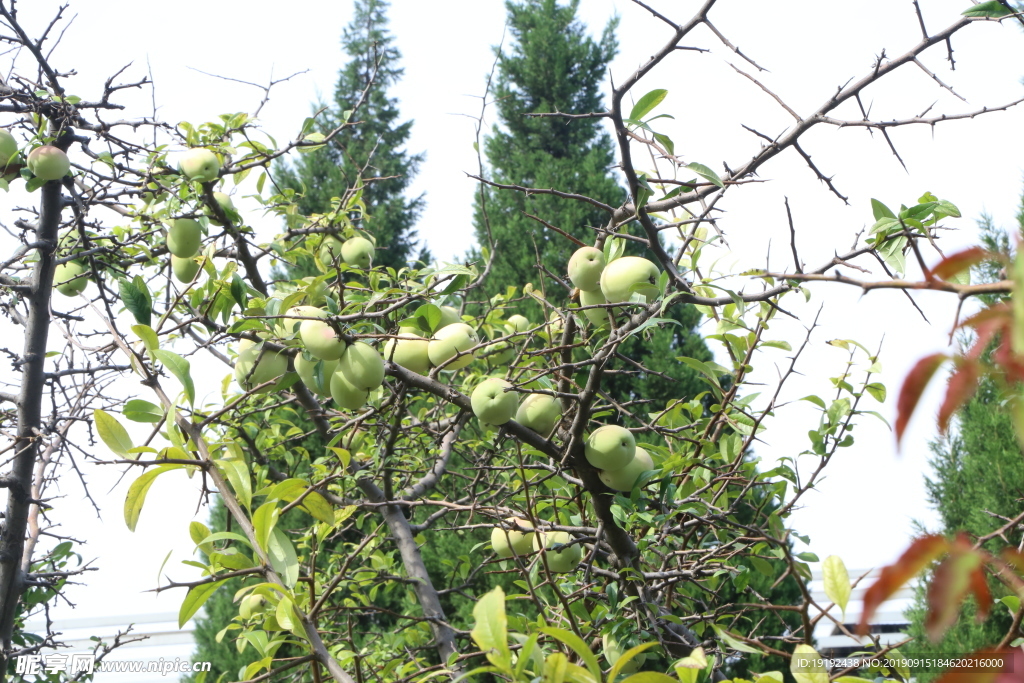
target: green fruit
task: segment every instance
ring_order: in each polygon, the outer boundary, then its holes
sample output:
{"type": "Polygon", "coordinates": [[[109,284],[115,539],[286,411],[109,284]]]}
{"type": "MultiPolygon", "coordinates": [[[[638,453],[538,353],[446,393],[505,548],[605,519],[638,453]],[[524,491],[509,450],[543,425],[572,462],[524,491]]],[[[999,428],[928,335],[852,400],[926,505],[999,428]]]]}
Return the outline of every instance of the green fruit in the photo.
{"type": "MultiPolygon", "coordinates": [[[[249,340],[241,340],[239,347],[239,351],[235,366],[234,376],[237,382],[244,390],[249,391],[253,388],[283,376],[287,370],[288,359],[283,355],[264,348],[263,344],[255,344],[249,340]]],[[[264,393],[274,390],[280,382],[261,388],[257,393],[264,393]]]]}
{"type": "Polygon", "coordinates": [[[220,162],[216,154],[210,150],[203,148],[195,148],[188,151],[181,159],[179,163],[179,168],[184,175],[191,180],[203,182],[209,182],[217,179],[220,171],[220,162]]]}
{"type": "Polygon", "coordinates": [[[304,320],[299,327],[299,336],[303,344],[310,354],[321,360],[332,361],[340,359],[347,346],[346,342],[340,338],[334,328],[324,320],[304,320]]]}
{"type": "Polygon", "coordinates": [[[384,358],[392,361],[398,365],[418,374],[425,375],[429,373],[430,367],[428,352],[429,341],[421,338],[419,334],[406,332],[401,332],[397,335],[401,339],[390,339],[384,347],[384,358]]]}
{"type": "Polygon", "coordinates": [[[5,168],[18,159],[17,158],[19,151],[19,146],[16,140],[11,133],[4,129],[0,129],[0,168],[5,168]]]}
{"type": "Polygon", "coordinates": [[[53,283],[59,293],[69,297],[76,296],[86,289],[89,281],[87,276],[88,266],[80,261],[71,261],[55,266],[53,283]]]}
{"type": "Polygon", "coordinates": [[[331,376],[330,385],[330,394],[339,408],[352,411],[357,410],[363,406],[367,401],[369,397],[369,391],[355,387],[339,369],[331,376]]]}
{"type": "MultiPolygon", "coordinates": [[[[614,666],[622,656],[624,652],[621,646],[613,636],[607,634],[602,636],[603,655],[610,666],[614,666]]],[[[627,674],[636,673],[647,659],[647,653],[641,653],[632,658],[620,668],[620,673],[627,674]]]]}
{"type": "Polygon", "coordinates": [[[509,317],[506,322],[507,326],[511,328],[515,332],[520,333],[525,332],[533,326],[527,318],[518,314],[516,314],[509,317]]]}
{"type": "Polygon", "coordinates": [[[555,546],[569,543],[572,539],[567,532],[555,531],[539,531],[534,534],[533,543],[534,551],[544,549],[544,557],[550,571],[557,573],[567,573],[575,570],[582,559],[582,548],[578,543],[570,546],[556,550],[551,549],[555,546]]]}
{"type": "Polygon", "coordinates": [[[342,259],[342,242],[336,237],[332,235],[325,235],[321,243],[318,254],[320,261],[326,265],[331,265],[338,259],[342,259]]]}
{"type": "Polygon", "coordinates": [[[463,322],[461,316],[456,308],[449,306],[440,306],[441,315],[441,319],[435,331],[439,330],[450,325],[463,322]]]}
{"type": "Polygon", "coordinates": [[[617,425],[607,425],[599,428],[590,435],[585,446],[585,456],[588,462],[594,467],[601,470],[615,471],[623,468],[633,459],[636,451],[635,439],[630,431],[617,425]]]}
{"type": "Polygon", "coordinates": [[[347,240],[341,245],[341,256],[347,265],[364,269],[371,269],[375,246],[371,241],[363,237],[356,236],[347,240]]]}
{"type": "Polygon", "coordinates": [[[166,242],[167,247],[171,254],[180,258],[190,258],[196,255],[200,250],[202,238],[202,230],[200,225],[197,221],[185,218],[173,220],[168,230],[166,242]]]}
{"type": "Polygon", "coordinates": [[[64,177],[70,169],[70,162],[65,152],[54,146],[47,145],[36,148],[29,153],[27,160],[27,165],[30,171],[39,179],[47,181],[56,180],[64,177]]]}
{"type": "Polygon", "coordinates": [[[602,251],[594,247],[587,246],[579,249],[570,258],[568,266],[568,275],[574,286],[583,291],[592,291],[600,289],[601,274],[605,266],[605,259],[602,251]]]}
{"type": "MultiPolygon", "coordinates": [[[[609,318],[608,309],[604,308],[591,308],[582,311],[591,324],[598,328],[606,326],[609,318]]],[[[580,295],[580,306],[590,306],[607,303],[605,298],[600,289],[592,291],[581,290],[580,295]]]]}
{"type": "Polygon", "coordinates": [[[299,316],[297,317],[286,317],[277,319],[275,326],[275,330],[278,336],[282,338],[293,338],[299,331],[302,323],[311,318],[326,318],[327,312],[314,306],[297,306],[288,309],[285,314],[287,316],[299,316]]]}
{"type": "Polygon", "coordinates": [[[331,380],[337,369],[338,361],[323,361],[316,359],[307,361],[301,352],[294,357],[294,367],[304,385],[316,394],[325,398],[330,397],[330,386],[331,380]],[[316,382],[316,368],[318,364],[322,364],[321,376],[322,382],[316,382]]]}
{"type": "Polygon", "coordinates": [[[557,311],[553,311],[549,317],[549,319],[545,325],[544,329],[548,335],[548,339],[552,342],[556,342],[561,339],[564,329],[564,320],[561,315],[557,311]]]}
{"type": "Polygon", "coordinates": [[[453,371],[463,368],[470,364],[473,359],[472,354],[466,352],[480,343],[473,329],[465,323],[454,323],[438,329],[428,346],[428,356],[432,366],[439,366],[453,358],[460,353],[464,354],[452,362],[445,365],[444,370],[453,371]]]}
{"type": "Polygon", "coordinates": [[[385,375],[385,369],[382,357],[372,346],[363,342],[355,342],[346,349],[339,361],[337,373],[343,375],[350,384],[356,388],[368,391],[373,390],[381,386],[385,375]]]}
{"type": "Polygon", "coordinates": [[[654,469],[654,463],[648,452],[637,445],[634,457],[625,467],[613,471],[603,470],[599,471],[599,477],[606,486],[617,491],[630,492],[643,474],[654,469]]]}
{"type": "Polygon", "coordinates": [[[510,558],[514,555],[523,556],[530,554],[533,549],[533,541],[535,534],[529,531],[519,531],[518,529],[532,530],[533,526],[526,520],[514,517],[508,517],[505,522],[509,528],[497,526],[492,529],[490,540],[494,551],[499,558],[504,559],[510,558]]]}
{"type": "Polygon", "coordinates": [[[507,423],[516,413],[518,406],[518,394],[513,391],[505,391],[513,385],[502,379],[492,377],[484,380],[473,391],[471,398],[472,409],[477,418],[485,423],[498,426],[507,423]]]}
{"type": "Polygon", "coordinates": [[[660,272],[656,265],[647,259],[636,257],[626,256],[613,261],[605,267],[601,274],[600,281],[600,288],[608,303],[619,303],[629,301],[633,293],[643,296],[648,303],[655,301],[660,293],[657,283],[660,272]]]}
{"type": "Polygon", "coordinates": [[[544,394],[529,394],[521,403],[516,413],[515,419],[518,423],[531,429],[546,438],[550,436],[561,419],[562,414],[560,401],[555,397],[544,394]]]}
{"type": "MultiPolygon", "coordinates": [[[[222,192],[214,192],[213,197],[221,209],[224,215],[232,222],[236,222],[238,215],[237,211],[230,196],[222,192]]],[[[210,222],[215,225],[222,226],[226,224],[217,218],[214,212],[208,209],[207,212],[210,217],[210,222]]]]}
{"type": "Polygon", "coordinates": [[[200,263],[193,257],[181,258],[172,254],[171,257],[171,263],[172,271],[177,280],[182,283],[191,283],[201,268],[200,263]]]}

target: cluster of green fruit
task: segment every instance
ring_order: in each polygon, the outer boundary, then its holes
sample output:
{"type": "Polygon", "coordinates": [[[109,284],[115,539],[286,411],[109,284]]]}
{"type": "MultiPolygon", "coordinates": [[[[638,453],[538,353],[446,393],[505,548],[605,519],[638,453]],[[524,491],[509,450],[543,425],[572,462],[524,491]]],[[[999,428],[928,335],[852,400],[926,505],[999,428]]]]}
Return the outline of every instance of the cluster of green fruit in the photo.
{"type": "MultiPolygon", "coordinates": [[[[197,259],[201,249],[203,236],[202,224],[191,218],[178,218],[171,221],[167,231],[166,246],[171,255],[171,265],[173,274],[178,281],[184,283],[191,283],[202,267],[202,259],[197,259]]],[[[185,154],[179,163],[179,169],[184,176],[190,180],[202,182],[213,182],[219,177],[221,167],[220,160],[213,151],[203,148],[194,148],[185,154]]],[[[222,192],[214,192],[213,196],[223,213],[229,217],[238,215],[230,196],[222,192]]],[[[209,220],[218,225],[224,224],[212,213],[209,220]]]]}
{"type": "Polygon", "coordinates": [[[628,429],[615,425],[605,425],[592,432],[585,445],[585,456],[590,465],[598,469],[601,481],[611,489],[626,492],[632,491],[642,475],[654,469],[653,459],[645,449],[636,445],[634,437],[628,429]]]}
{"type": "Polygon", "coordinates": [[[629,302],[635,293],[649,303],[659,296],[658,280],[660,272],[654,263],[641,257],[623,256],[606,265],[604,253],[595,247],[582,247],[573,254],[568,265],[568,275],[574,286],[580,290],[580,304],[587,319],[597,328],[608,324],[608,310],[601,305],[629,302]]]}
{"type": "MultiPolygon", "coordinates": [[[[89,265],[83,260],[76,258],[59,264],[55,267],[53,282],[54,287],[60,294],[70,297],[76,296],[85,290],[89,282],[89,265]]],[[[77,234],[75,230],[69,230],[63,234],[59,240],[55,255],[58,260],[78,255],[82,250],[78,245],[77,234]]]]}
{"type": "Polygon", "coordinates": [[[332,235],[326,235],[322,241],[318,254],[321,262],[326,265],[335,264],[339,261],[350,266],[366,270],[371,269],[375,248],[374,242],[363,236],[355,236],[343,241],[332,235]]]}
{"type": "Polygon", "coordinates": [[[511,517],[505,520],[505,526],[496,526],[491,532],[491,545],[499,558],[506,559],[516,556],[526,556],[531,553],[543,550],[544,556],[542,560],[550,571],[557,573],[573,572],[583,559],[582,547],[578,544],[570,544],[572,538],[567,532],[557,531],[535,531],[533,526],[529,521],[519,518],[511,517]]]}
{"type": "Polygon", "coordinates": [[[70,160],[64,151],[52,145],[45,145],[34,148],[28,155],[27,160],[22,164],[18,142],[8,130],[0,129],[0,162],[4,180],[10,180],[17,177],[17,171],[20,166],[26,166],[33,175],[43,181],[58,180],[64,177],[70,171],[70,160]]]}

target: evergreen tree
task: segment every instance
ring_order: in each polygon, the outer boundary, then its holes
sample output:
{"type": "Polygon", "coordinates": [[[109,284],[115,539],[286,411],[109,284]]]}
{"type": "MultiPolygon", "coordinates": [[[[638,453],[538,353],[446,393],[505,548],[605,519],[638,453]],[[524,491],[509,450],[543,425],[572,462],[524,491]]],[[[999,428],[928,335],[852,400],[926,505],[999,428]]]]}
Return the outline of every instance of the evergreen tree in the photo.
{"type": "MultiPolygon", "coordinates": [[[[561,6],[554,0],[529,0],[506,3],[512,47],[498,52],[498,69],[493,98],[502,127],[495,127],[484,145],[491,178],[496,183],[542,188],[555,188],[588,196],[609,205],[619,205],[626,196],[610,172],[615,160],[611,137],[600,129],[600,119],[565,120],[560,118],[530,117],[525,114],[550,112],[583,113],[602,109],[600,87],[608,62],[616,55],[615,20],[610,22],[597,43],[587,35],[583,24],[576,19],[578,0],[561,6]]],[[[561,235],[525,215],[537,215],[586,243],[593,242],[591,227],[605,224],[608,215],[596,207],[577,201],[546,195],[533,195],[484,187],[476,197],[475,226],[477,242],[486,248],[494,241],[498,250],[484,291],[490,296],[530,280],[538,285],[545,277],[536,267],[537,259],[553,273],[562,275],[575,246],[561,235]]]]}
{"type": "MultiPolygon", "coordinates": [[[[956,432],[931,444],[933,476],[926,480],[929,501],[939,514],[942,526],[940,532],[951,535],[963,530],[974,536],[985,535],[1003,526],[1006,520],[1019,514],[1024,493],[1024,459],[1013,431],[1013,417],[1005,407],[1005,394],[992,380],[983,379],[977,392],[956,415],[956,432]]],[[[966,603],[958,619],[937,644],[930,643],[923,627],[928,610],[922,586],[908,615],[911,622],[909,633],[916,641],[903,652],[943,655],[966,654],[999,642],[1012,622],[1012,615],[999,603],[994,604],[988,619],[980,623],[975,619],[976,606],[972,598],[966,603]]],[[[1005,233],[995,228],[988,217],[983,217],[980,225],[983,245],[989,250],[1010,256],[1009,239],[1005,233]]],[[[975,270],[975,281],[988,282],[1003,280],[1002,264],[990,262],[975,270]]],[[[997,538],[985,545],[988,550],[997,552],[1008,544],[1017,547],[1023,537],[1019,528],[1007,531],[1005,541],[997,538]]],[[[921,683],[928,683],[940,677],[938,672],[920,672],[916,679],[921,683]]],[[[1001,584],[994,581],[989,583],[996,599],[1007,593],[1001,584]]],[[[983,300],[988,305],[999,303],[1003,297],[988,297],[983,300]]],[[[1024,231],[1024,202],[1017,218],[1024,231]]]]}
{"type": "MultiPolygon", "coordinates": [[[[365,181],[363,196],[368,212],[361,225],[375,237],[377,245],[374,264],[400,268],[415,260],[428,261],[429,253],[419,246],[414,226],[423,208],[423,197],[408,198],[405,193],[423,158],[423,154],[410,154],[404,148],[410,135],[412,120],[401,122],[397,99],[388,95],[387,90],[401,78],[404,70],[397,65],[401,56],[387,29],[387,0],[355,0],[353,19],[342,32],[342,47],[350,59],[340,71],[333,101],[318,118],[318,131],[327,133],[346,121],[350,112],[358,106],[351,120],[359,123],[345,129],[324,147],[314,152],[300,156],[294,166],[283,170],[280,183],[303,193],[298,205],[301,214],[330,212],[332,199],[365,181]]],[[[307,271],[297,275],[317,275],[311,264],[299,266],[307,271]]]]}
{"type": "MultiPolygon", "coordinates": [[[[525,0],[506,3],[511,46],[499,51],[493,98],[500,122],[486,139],[485,148],[490,180],[505,185],[557,189],[583,195],[614,207],[626,200],[626,193],[613,176],[615,152],[611,137],[601,127],[601,118],[530,117],[526,114],[559,112],[574,114],[603,111],[601,88],[607,65],[617,52],[616,19],[609,22],[598,41],[591,38],[576,17],[579,1],[573,0],[561,6],[556,0],[525,0]]],[[[569,258],[579,246],[525,214],[537,216],[588,245],[594,243],[594,228],[606,224],[607,212],[581,201],[482,186],[475,203],[475,231],[480,247],[495,245],[495,256],[483,291],[490,297],[531,281],[537,290],[543,282],[547,299],[560,305],[569,292],[559,290],[537,265],[564,279],[569,258]]],[[[680,323],[652,330],[646,340],[638,335],[626,340],[619,348],[621,357],[638,358],[641,347],[658,352],[642,354],[652,360],[644,373],[626,362],[616,369],[622,373],[609,380],[610,393],[623,402],[648,399],[659,409],[666,400],[697,394],[706,388],[689,367],[675,360],[681,355],[708,361],[712,356],[695,329],[701,318],[693,306],[673,305],[664,315],[680,323]]],[[[520,311],[539,324],[539,307],[530,301],[519,305],[520,311]]],[[[645,257],[630,242],[628,253],[645,257]]],[[[482,261],[482,251],[470,255],[482,261]]]]}

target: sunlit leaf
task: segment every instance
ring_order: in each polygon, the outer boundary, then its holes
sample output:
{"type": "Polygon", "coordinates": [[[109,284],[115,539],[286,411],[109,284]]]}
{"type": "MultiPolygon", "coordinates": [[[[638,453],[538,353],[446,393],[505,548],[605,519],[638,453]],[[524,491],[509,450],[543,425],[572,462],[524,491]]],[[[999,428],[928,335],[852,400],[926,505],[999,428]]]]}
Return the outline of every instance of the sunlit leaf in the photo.
{"type": "Polygon", "coordinates": [[[844,616],[852,589],[848,571],[843,561],[839,556],[831,555],[825,559],[822,566],[824,589],[827,597],[840,608],[844,616]]]}
{"type": "Polygon", "coordinates": [[[110,414],[100,409],[93,410],[93,416],[96,429],[100,437],[110,450],[122,458],[131,458],[129,451],[135,446],[124,427],[110,414]]]}
{"type": "Polygon", "coordinates": [[[668,90],[662,89],[656,89],[647,93],[640,98],[633,107],[628,118],[636,121],[640,120],[649,113],[666,98],[668,90]]]}

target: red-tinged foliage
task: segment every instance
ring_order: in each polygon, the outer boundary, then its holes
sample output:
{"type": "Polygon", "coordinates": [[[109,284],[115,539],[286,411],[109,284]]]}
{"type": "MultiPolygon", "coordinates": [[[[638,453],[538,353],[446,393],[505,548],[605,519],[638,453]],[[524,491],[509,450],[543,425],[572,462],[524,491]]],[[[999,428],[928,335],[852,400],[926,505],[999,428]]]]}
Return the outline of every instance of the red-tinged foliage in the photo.
{"type": "Polygon", "coordinates": [[[941,535],[928,535],[915,540],[895,563],[883,568],[877,581],[865,592],[863,600],[863,611],[858,628],[858,635],[867,635],[869,623],[878,607],[901,588],[907,582],[934,560],[950,550],[950,543],[941,535]]]}
{"type": "Polygon", "coordinates": [[[947,358],[946,354],[937,353],[922,358],[907,375],[901,388],[897,406],[897,417],[895,427],[897,446],[899,444],[911,417],[927,385],[937,370],[947,358]]]}
{"type": "Polygon", "coordinates": [[[946,432],[953,414],[975,393],[979,378],[980,362],[972,358],[965,358],[958,361],[958,367],[949,380],[945,397],[938,414],[938,425],[941,434],[946,432]]]}
{"type": "Polygon", "coordinates": [[[987,618],[989,610],[992,604],[992,598],[983,566],[979,566],[970,574],[971,587],[971,591],[974,595],[977,606],[976,617],[979,622],[987,618]]]}
{"type": "Polygon", "coordinates": [[[1012,320],[1012,309],[1008,303],[1001,303],[984,309],[960,322],[959,328],[971,327],[977,329],[983,324],[992,321],[996,320],[1003,324],[1007,323],[1012,320]]]}
{"type": "Polygon", "coordinates": [[[973,247],[944,257],[926,276],[929,280],[936,278],[946,280],[974,266],[987,261],[1004,260],[1000,255],[989,251],[981,247],[973,247]]]}
{"type": "Polygon", "coordinates": [[[1008,330],[1005,330],[1001,342],[995,350],[993,354],[993,360],[995,364],[1001,368],[1006,378],[1010,383],[1015,382],[1024,381],[1024,363],[1019,355],[1013,353],[1012,346],[1011,337],[1008,330]]]}
{"type": "Polygon", "coordinates": [[[982,572],[981,582],[985,582],[982,566],[983,562],[982,556],[972,548],[972,544],[966,535],[960,534],[949,548],[949,554],[937,567],[928,590],[928,599],[929,611],[924,625],[931,642],[938,642],[946,630],[956,619],[961,603],[974,585],[972,578],[975,572],[982,572]]]}
{"type": "Polygon", "coordinates": [[[997,649],[993,648],[981,650],[961,659],[962,666],[951,667],[936,683],[1024,683],[1024,655],[1019,648],[1009,649],[997,649]],[[983,668],[983,663],[994,658],[1002,658],[1005,662],[1002,671],[994,672],[983,668]]]}

